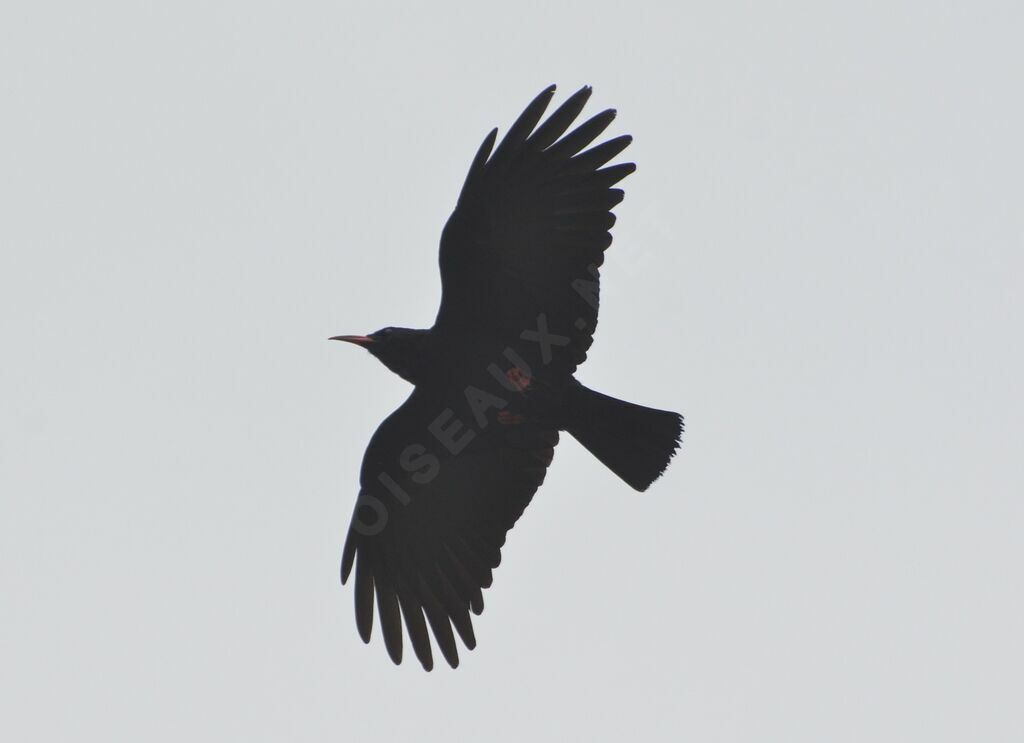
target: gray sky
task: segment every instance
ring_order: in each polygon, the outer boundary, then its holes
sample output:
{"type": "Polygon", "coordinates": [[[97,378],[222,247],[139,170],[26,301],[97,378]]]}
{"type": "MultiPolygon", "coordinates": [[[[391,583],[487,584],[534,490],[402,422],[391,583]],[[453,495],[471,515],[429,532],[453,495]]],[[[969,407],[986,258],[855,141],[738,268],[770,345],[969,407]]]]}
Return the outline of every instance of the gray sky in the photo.
{"type": "Polygon", "coordinates": [[[429,740],[992,741],[1024,739],[1023,547],[1022,242],[1024,12],[1019,3],[666,3],[627,11],[622,3],[521,4],[494,9],[433,2],[430,12],[396,4],[205,2],[16,3],[0,11],[0,346],[0,729],[8,740],[429,740]],[[604,273],[601,326],[581,379],[596,390],[686,414],[686,443],[664,478],[642,496],[631,491],[566,435],[546,482],[510,538],[477,629],[478,646],[455,671],[391,665],[378,635],[367,649],[355,633],[351,589],[338,586],[337,570],[364,448],[377,423],[406,397],[406,386],[363,352],[324,340],[329,335],[432,322],[439,297],[436,244],[477,144],[553,81],[560,100],[584,83],[596,88],[589,111],[618,107],[611,134],[633,133],[631,175],[604,273]],[[649,364],[630,364],[631,352],[647,347],[649,364]]]}

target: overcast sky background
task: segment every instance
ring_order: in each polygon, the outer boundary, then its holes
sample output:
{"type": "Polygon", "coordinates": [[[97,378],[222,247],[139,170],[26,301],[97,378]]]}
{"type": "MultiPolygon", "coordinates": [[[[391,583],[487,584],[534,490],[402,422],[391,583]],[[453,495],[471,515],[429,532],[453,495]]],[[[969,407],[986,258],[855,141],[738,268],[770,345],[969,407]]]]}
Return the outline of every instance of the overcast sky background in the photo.
{"type": "Polygon", "coordinates": [[[11,3],[0,14],[0,732],[7,740],[379,740],[1005,741],[1024,739],[1023,350],[1022,88],[1024,12],[1018,2],[817,2],[661,4],[629,9],[622,3],[433,4],[203,1],[194,2],[11,3]],[[439,297],[436,244],[476,147],[492,125],[504,130],[536,92],[558,82],[557,103],[584,83],[595,86],[590,111],[619,108],[610,134],[632,133],[638,172],[629,178],[604,273],[601,327],[581,379],[596,390],[686,414],[686,443],[664,478],[643,495],[631,491],[566,435],[545,484],[510,538],[477,629],[478,646],[455,671],[391,665],[378,635],[364,647],[337,571],[364,448],[377,423],[405,398],[407,387],[360,350],[325,341],[329,335],[432,322],[439,297]]]}

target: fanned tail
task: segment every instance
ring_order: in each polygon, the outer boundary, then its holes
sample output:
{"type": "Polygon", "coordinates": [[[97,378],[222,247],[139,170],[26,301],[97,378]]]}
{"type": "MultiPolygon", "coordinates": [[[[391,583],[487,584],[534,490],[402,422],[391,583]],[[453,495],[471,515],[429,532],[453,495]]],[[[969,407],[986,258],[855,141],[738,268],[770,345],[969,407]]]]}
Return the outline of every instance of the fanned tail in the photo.
{"type": "Polygon", "coordinates": [[[573,388],[570,398],[571,422],[567,428],[568,432],[618,476],[636,490],[644,491],[664,472],[680,444],[683,430],[683,417],[675,412],[654,409],[623,401],[594,391],[580,384],[573,388]]]}

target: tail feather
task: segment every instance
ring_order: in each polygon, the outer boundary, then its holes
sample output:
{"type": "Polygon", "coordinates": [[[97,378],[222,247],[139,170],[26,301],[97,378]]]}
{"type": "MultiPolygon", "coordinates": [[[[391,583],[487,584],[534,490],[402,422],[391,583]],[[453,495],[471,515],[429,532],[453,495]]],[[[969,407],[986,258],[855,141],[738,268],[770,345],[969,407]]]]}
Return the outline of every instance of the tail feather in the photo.
{"type": "Polygon", "coordinates": [[[610,397],[578,385],[574,389],[570,402],[571,422],[567,428],[568,432],[618,476],[636,490],[644,491],[664,472],[680,444],[683,430],[683,418],[677,413],[644,407],[610,397]]]}

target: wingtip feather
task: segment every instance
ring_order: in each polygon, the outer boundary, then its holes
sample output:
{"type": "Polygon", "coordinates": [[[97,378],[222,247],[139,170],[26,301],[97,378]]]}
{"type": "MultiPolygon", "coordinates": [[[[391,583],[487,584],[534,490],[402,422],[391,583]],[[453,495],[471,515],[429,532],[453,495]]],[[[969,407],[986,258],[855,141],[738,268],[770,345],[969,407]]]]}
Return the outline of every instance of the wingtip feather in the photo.
{"type": "Polygon", "coordinates": [[[341,584],[345,585],[350,575],[354,560],[356,550],[355,547],[355,540],[351,532],[350,532],[346,539],[340,569],[340,574],[341,584]]]}
{"type": "Polygon", "coordinates": [[[355,607],[357,630],[364,643],[369,643],[372,633],[373,622],[374,592],[373,579],[365,555],[361,553],[357,562],[356,569],[355,598],[355,607]]]}

